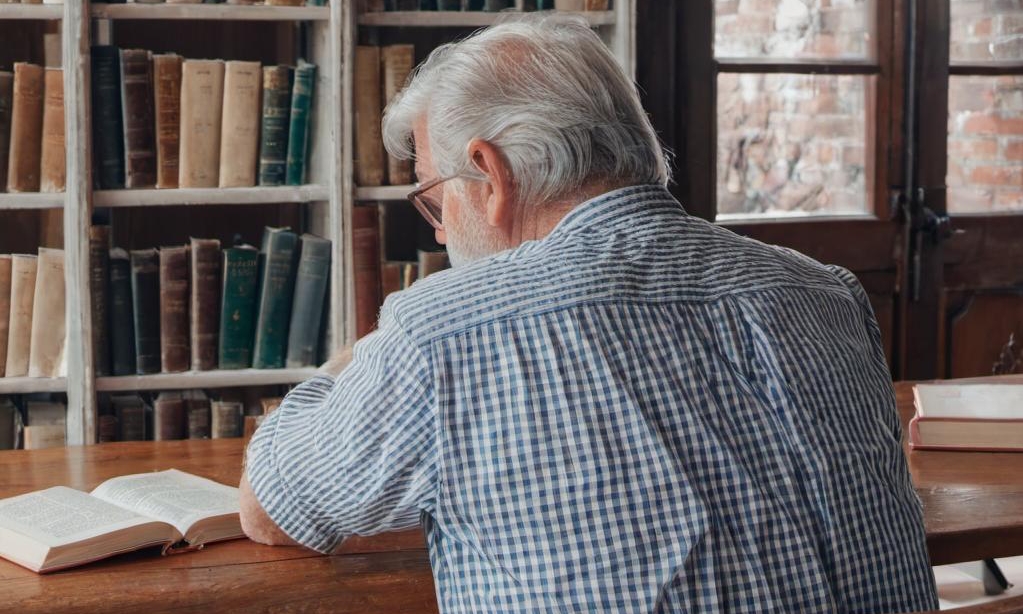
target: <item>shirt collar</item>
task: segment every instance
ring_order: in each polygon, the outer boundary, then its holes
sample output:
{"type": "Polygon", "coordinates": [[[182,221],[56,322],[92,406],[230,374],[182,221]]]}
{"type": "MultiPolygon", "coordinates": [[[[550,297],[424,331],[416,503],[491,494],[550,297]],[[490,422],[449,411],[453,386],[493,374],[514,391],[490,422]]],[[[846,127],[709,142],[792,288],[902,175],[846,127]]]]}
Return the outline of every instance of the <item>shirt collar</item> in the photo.
{"type": "Polygon", "coordinates": [[[666,210],[673,210],[677,214],[685,214],[682,207],[664,186],[653,184],[645,184],[616,189],[583,202],[574,208],[559,222],[548,236],[552,237],[562,234],[575,232],[590,228],[605,232],[609,232],[634,227],[638,217],[655,212],[662,213],[666,210]]]}

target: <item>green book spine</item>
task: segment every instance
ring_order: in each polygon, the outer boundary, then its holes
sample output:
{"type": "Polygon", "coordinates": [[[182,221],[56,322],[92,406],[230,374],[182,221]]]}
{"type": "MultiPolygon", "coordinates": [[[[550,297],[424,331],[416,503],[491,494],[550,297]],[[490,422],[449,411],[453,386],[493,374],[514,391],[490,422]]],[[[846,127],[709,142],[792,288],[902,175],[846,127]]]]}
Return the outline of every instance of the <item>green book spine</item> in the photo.
{"type": "Polygon", "coordinates": [[[264,261],[261,272],[259,304],[256,326],[253,359],[253,368],[282,368],[285,364],[288,331],[296,273],[296,255],[298,244],[298,238],[294,233],[284,229],[272,229],[266,237],[264,261]]]}
{"type": "Polygon", "coordinates": [[[305,179],[306,161],[310,121],[309,121],[316,76],[316,65],[301,61],[295,72],[293,92],[291,99],[290,124],[288,136],[286,181],[287,185],[302,185],[305,179]]]}
{"type": "Polygon", "coordinates": [[[326,4],[326,0],[307,0],[307,6],[325,6],[326,4]]]}
{"type": "Polygon", "coordinates": [[[136,366],[134,324],[131,276],[131,268],[128,254],[122,249],[112,249],[110,253],[109,261],[110,291],[109,320],[109,330],[111,350],[112,375],[130,375],[135,373],[136,366]]]}
{"type": "Polygon", "coordinates": [[[313,366],[317,360],[320,337],[322,315],[329,276],[331,256],[331,241],[307,234],[301,237],[301,251],[294,291],[289,331],[286,367],[291,368],[313,366]]]}
{"type": "Polygon", "coordinates": [[[134,321],[136,365],[136,374],[160,373],[161,366],[159,252],[155,249],[131,251],[131,281],[134,321]]]}
{"type": "Polygon", "coordinates": [[[244,369],[252,366],[252,350],[257,291],[257,269],[258,251],[248,246],[227,248],[223,252],[222,285],[222,305],[220,321],[219,350],[219,365],[221,369],[244,369]]]}
{"type": "Polygon", "coordinates": [[[263,68],[263,100],[261,126],[261,137],[259,159],[259,185],[264,186],[284,185],[286,179],[289,120],[293,74],[293,68],[286,66],[268,66],[263,68]]]}
{"type": "Polygon", "coordinates": [[[483,7],[484,11],[494,12],[503,10],[509,8],[515,4],[512,0],[484,0],[483,7]]]}
{"type": "Polygon", "coordinates": [[[94,46],[91,51],[92,101],[93,169],[97,189],[119,189],[125,187],[124,151],[121,94],[120,63],[119,50],[112,46],[94,46]]]}

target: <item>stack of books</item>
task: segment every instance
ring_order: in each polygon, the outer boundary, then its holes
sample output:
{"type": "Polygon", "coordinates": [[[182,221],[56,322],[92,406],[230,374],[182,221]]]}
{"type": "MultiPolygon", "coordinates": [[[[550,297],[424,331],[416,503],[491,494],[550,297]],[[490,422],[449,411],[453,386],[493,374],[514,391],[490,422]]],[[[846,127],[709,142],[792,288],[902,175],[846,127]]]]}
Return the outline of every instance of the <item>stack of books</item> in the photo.
{"type": "Polygon", "coordinates": [[[991,451],[1023,451],[1023,382],[1019,376],[1004,376],[982,380],[951,380],[914,386],[915,415],[909,423],[909,446],[914,449],[991,451]]]}
{"type": "MultiPolygon", "coordinates": [[[[500,11],[517,8],[515,0],[367,0],[366,12],[435,10],[448,11],[500,11]]],[[[527,11],[548,10],[573,11],[603,11],[608,9],[610,0],[526,0],[523,4],[523,9],[527,11]]]]}
{"type": "Polygon", "coordinates": [[[65,148],[63,72],[60,68],[48,68],[28,63],[14,63],[13,72],[0,71],[0,189],[13,193],[38,192],[63,192],[65,188],[65,148]]]}
{"type": "Polygon", "coordinates": [[[0,255],[0,377],[56,377],[65,375],[66,371],[64,348],[66,337],[65,304],[64,252],[57,249],[39,248],[37,255],[25,254],[0,255]]]}
{"type": "Polygon", "coordinates": [[[90,232],[90,278],[96,370],[98,375],[125,375],[225,369],[307,367],[318,363],[327,295],[331,256],[331,241],[308,234],[300,236],[286,228],[265,228],[260,250],[245,244],[222,249],[218,239],[192,239],[188,245],[126,251],[120,248],[110,249],[110,226],[93,226],[90,232]]]}

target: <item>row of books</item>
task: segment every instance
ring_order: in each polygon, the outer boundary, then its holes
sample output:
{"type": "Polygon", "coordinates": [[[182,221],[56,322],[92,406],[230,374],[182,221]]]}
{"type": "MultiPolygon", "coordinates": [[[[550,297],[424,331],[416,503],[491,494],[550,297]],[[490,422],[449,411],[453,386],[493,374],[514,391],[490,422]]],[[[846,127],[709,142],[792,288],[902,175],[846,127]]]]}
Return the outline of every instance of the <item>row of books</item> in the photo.
{"type": "MultiPolygon", "coordinates": [[[[515,8],[516,4],[515,0],[367,0],[366,10],[370,12],[385,11],[406,11],[429,10],[454,11],[500,11],[515,8]]],[[[609,0],[525,0],[523,8],[528,11],[545,10],[580,11],[599,11],[608,10],[609,0]]]]}
{"type": "Polygon", "coordinates": [[[65,130],[63,72],[61,68],[45,68],[32,64],[20,62],[14,64],[14,72],[0,71],[0,188],[10,192],[62,192],[65,188],[65,130]]]}
{"type": "Polygon", "coordinates": [[[285,228],[265,228],[260,250],[244,244],[222,249],[217,239],[193,239],[186,245],[128,251],[110,247],[110,226],[92,226],[90,233],[90,278],[96,375],[127,375],[223,369],[306,367],[318,364],[327,296],[331,254],[331,241],[308,234],[300,236],[285,228]]]}
{"type": "Polygon", "coordinates": [[[66,338],[65,307],[64,251],[59,249],[39,248],[37,255],[25,254],[0,255],[0,377],[55,377],[64,375],[66,371],[64,347],[66,338]]]}
{"type": "MultiPolygon", "coordinates": [[[[127,3],[140,4],[220,4],[243,5],[290,6],[324,6],[328,4],[327,0],[208,0],[104,0],[103,3],[112,4],[123,4],[127,3]]],[[[58,3],[63,3],[59,0],[43,0],[58,3]]]]}
{"type": "Polygon", "coordinates": [[[153,54],[148,50],[95,46],[91,54],[94,179],[97,189],[144,188],[193,188],[301,185],[305,180],[312,100],[317,66],[300,60],[298,66],[262,66],[259,62],[187,59],[175,54],[153,54]]]}

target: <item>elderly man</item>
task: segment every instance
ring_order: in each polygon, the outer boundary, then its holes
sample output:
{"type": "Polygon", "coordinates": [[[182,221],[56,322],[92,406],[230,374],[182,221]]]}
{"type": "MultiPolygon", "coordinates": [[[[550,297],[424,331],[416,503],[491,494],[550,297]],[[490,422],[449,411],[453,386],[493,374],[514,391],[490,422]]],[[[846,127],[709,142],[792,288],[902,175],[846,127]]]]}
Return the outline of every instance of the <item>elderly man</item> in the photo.
{"type": "Polygon", "coordinates": [[[420,186],[410,197],[446,244],[454,266],[388,298],[377,329],[317,377],[295,389],[252,439],[243,489],[243,524],[257,542],[301,544],[328,554],[347,537],[416,526],[425,527],[441,612],[893,612],[937,607],[919,505],[907,471],[890,381],[869,301],[852,274],[791,252],[754,242],[687,215],[666,189],[666,162],[632,85],[593,31],[573,19],[542,17],[501,25],[435,51],[385,112],[384,139],[391,154],[415,157],[420,186]]]}

